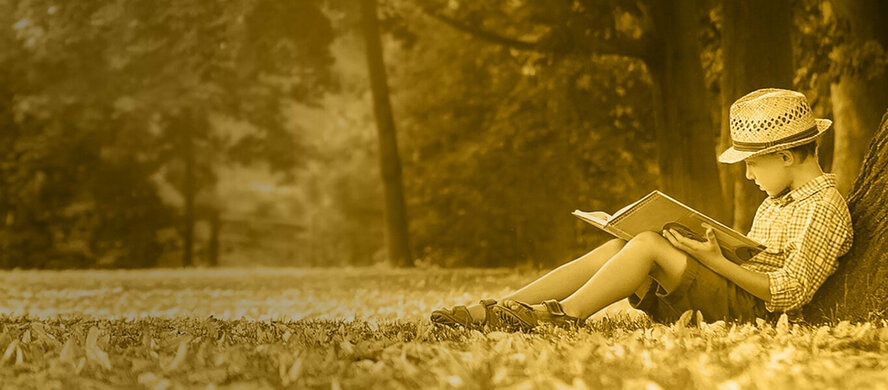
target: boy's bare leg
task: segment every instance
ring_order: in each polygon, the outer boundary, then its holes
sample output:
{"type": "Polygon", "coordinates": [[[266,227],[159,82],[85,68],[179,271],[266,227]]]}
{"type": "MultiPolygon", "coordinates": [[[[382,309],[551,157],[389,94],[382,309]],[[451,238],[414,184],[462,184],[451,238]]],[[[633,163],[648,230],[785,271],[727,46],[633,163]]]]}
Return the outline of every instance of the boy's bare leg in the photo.
{"type": "MultiPolygon", "coordinates": [[[[607,261],[622,249],[626,242],[618,239],[613,239],[586,254],[551,271],[521,288],[515,292],[503,298],[534,304],[550,299],[560,300],[571,295],[590,280],[607,261]]],[[[479,304],[467,306],[472,317],[476,319],[485,318],[486,314],[483,306],[479,304]]]]}
{"type": "Polygon", "coordinates": [[[503,298],[534,304],[550,299],[562,300],[575,292],[592,278],[612,256],[616,255],[627,243],[622,240],[615,239],[609,241],[588,253],[551,271],[509,295],[503,298]]]}
{"type": "Polygon", "coordinates": [[[687,254],[675,248],[664,238],[657,233],[649,232],[640,234],[631,240],[579,289],[561,301],[562,308],[566,314],[580,318],[585,318],[613,303],[627,297],[649,283],[649,277],[653,278],[667,291],[671,291],[678,286],[687,263],[687,254]]]}

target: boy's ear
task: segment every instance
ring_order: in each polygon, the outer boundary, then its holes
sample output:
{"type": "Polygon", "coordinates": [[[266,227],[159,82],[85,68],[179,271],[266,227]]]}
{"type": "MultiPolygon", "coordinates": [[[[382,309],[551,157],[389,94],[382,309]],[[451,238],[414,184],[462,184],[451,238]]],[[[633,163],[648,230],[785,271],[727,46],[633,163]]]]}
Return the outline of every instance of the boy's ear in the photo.
{"type": "Polygon", "coordinates": [[[796,157],[791,151],[787,150],[782,150],[784,151],[780,151],[776,152],[779,157],[780,157],[782,161],[785,166],[790,166],[794,164],[796,159],[796,157]]]}

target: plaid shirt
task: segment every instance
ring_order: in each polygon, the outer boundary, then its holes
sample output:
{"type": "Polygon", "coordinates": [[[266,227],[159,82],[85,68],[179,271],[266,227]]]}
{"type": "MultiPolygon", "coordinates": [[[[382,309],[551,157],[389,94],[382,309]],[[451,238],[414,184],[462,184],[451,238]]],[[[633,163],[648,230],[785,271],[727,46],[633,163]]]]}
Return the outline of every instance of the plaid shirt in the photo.
{"type": "Polygon", "coordinates": [[[851,220],[845,200],[835,188],[836,180],[834,174],[825,174],[782,196],[765,199],[755,214],[749,237],[766,245],[767,249],[743,264],[745,268],[767,274],[769,279],[771,298],[766,304],[767,311],[775,312],[795,311],[809,302],[819,287],[838,267],[837,258],[847,252],[851,247],[853,235],[851,220]]]}

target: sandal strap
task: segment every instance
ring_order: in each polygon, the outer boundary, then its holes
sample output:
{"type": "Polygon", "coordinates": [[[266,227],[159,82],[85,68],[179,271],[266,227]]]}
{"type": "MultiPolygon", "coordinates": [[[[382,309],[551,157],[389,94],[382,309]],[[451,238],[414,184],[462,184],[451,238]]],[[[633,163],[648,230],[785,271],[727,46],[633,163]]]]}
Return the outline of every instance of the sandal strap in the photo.
{"type": "Polygon", "coordinates": [[[488,325],[494,328],[500,327],[500,322],[498,317],[492,313],[491,308],[497,305],[497,301],[493,299],[483,299],[479,302],[483,307],[485,311],[485,319],[477,323],[466,306],[462,305],[453,306],[452,308],[443,308],[433,311],[431,318],[433,322],[445,324],[450,326],[459,325],[468,328],[478,328],[488,325]]]}
{"type": "Polygon", "coordinates": [[[465,305],[459,305],[451,308],[444,308],[433,311],[431,318],[432,321],[450,326],[460,325],[466,327],[472,326],[472,318],[469,311],[465,305]]]}
{"type": "Polygon", "coordinates": [[[463,326],[469,326],[472,322],[472,318],[469,311],[467,307],[463,305],[453,306],[452,313],[454,317],[456,317],[463,326]]]}
{"type": "Polygon", "coordinates": [[[481,299],[480,304],[484,307],[485,313],[485,320],[480,324],[483,326],[487,326],[492,329],[498,329],[502,327],[502,323],[500,319],[497,314],[491,309],[497,305],[497,300],[487,298],[489,299],[481,299]]]}
{"type": "Polygon", "coordinates": [[[558,323],[567,324],[578,327],[582,325],[584,321],[582,319],[568,315],[564,312],[563,308],[560,303],[556,300],[547,300],[543,302],[543,303],[547,310],[552,316],[552,321],[558,323]]]}
{"type": "Polygon", "coordinates": [[[512,326],[525,330],[531,329],[544,322],[551,323],[557,326],[564,327],[577,327],[581,326],[583,322],[578,318],[566,314],[561,305],[557,300],[548,300],[541,302],[546,311],[535,311],[533,307],[525,303],[518,301],[507,301],[505,306],[496,306],[501,320],[512,326]]]}
{"type": "Polygon", "coordinates": [[[546,307],[549,313],[556,316],[567,316],[563,309],[560,303],[556,300],[552,299],[553,300],[546,300],[542,302],[546,307]]]}

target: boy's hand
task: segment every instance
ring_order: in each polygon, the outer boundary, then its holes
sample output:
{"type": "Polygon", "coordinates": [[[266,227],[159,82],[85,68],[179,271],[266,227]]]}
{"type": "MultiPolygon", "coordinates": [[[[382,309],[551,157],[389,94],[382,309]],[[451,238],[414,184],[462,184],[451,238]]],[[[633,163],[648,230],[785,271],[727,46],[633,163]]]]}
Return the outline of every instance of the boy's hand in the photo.
{"type": "Polygon", "coordinates": [[[706,229],[705,234],[705,241],[700,241],[685,237],[673,229],[665,229],[662,234],[674,247],[687,253],[703,263],[707,264],[719,258],[723,258],[723,256],[715,234],[711,226],[707,224],[701,225],[706,229]]]}

